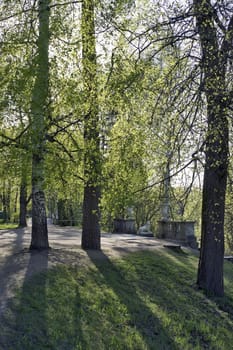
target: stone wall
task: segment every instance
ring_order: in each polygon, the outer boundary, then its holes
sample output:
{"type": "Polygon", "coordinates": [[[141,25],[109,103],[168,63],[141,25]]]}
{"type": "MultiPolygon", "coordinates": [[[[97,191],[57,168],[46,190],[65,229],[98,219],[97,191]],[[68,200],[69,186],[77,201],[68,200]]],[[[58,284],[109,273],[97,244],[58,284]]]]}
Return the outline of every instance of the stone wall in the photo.
{"type": "Polygon", "coordinates": [[[194,230],[194,226],[195,222],[193,221],[158,221],[158,227],[157,234],[158,238],[162,238],[172,240],[180,241],[186,243],[191,247],[193,248],[197,248],[197,244],[195,235],[194,230]]]}
{"type": "Polygon", "coordinates": [[[133,219],[115,219],[114,222],[113,233],[123,233],[134,234],[136,233],[136,229],[135,220],[133,219]]]}

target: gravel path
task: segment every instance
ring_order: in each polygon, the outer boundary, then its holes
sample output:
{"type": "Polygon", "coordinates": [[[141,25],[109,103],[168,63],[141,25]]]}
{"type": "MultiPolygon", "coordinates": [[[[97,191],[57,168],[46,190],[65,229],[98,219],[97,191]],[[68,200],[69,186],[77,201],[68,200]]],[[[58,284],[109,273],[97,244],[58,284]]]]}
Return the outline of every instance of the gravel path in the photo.
{"type": "MultiPolygon", "coordinates": [[[[45,252],[29,252],[28,248],[30,244],[31,234],[31,226],[25,229],[5,230],[0,230],[0,315],[5,309],[8,301],[14,294],[15,289],[21,286],[25,279],[38,272],[52,267],[57,264],[84,265],[88,263],[90,259],[86,252],[80,248],[81,242],[81,232],[73,227],[61,227],[53,225],[48,225],[50,245],[52,249],[45,252]]],[[[102,250],[104,254],[109,257],[113,256],[116,257],[138,250],[153,249],[161,247],[165,241],[147,237],[141,237],[136,235],[118,234],[103,234],[101,240],[102,250]]],[[[105,255],[97,252],[91,252],[97,258],[105,255]]]]}

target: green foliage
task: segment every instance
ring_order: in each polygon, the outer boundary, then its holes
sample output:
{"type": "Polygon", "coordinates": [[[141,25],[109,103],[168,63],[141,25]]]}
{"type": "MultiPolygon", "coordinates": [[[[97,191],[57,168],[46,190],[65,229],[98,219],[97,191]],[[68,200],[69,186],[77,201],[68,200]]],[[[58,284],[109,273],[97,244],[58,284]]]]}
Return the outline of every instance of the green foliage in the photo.
{"type": "Polygon", "coordinates": [[[159,191],[157,187],[146,190],[138,192],[135,196],[134,205],[135,218],[137,226],[138,227],[142,226],[143,225],[148,221],[150,221],[151,226],[151,230],[152,232],[156,232],[157,225],[157,221],[160,220],[161,216],[160,210],[161,208],[160,203],[161,203],[159,191]]]}
{"type": "Polygon", "coordinates": [[[195,221],[195,235],[200,239],[201,219],[201,207],[202,193],[200,189],[194,186],[192,189],[177,186],[172,188],[171,203],[172,220],[195,221]]]}
{"type": "Polygon", "coordinates": [[[25,283],[17,297],[6,311],[1,321],[0,338],[4,348],[11,350],[37,350],[52,349],[56,350],[93,349],[133,349],[200,350],[206,348],[216,350],[227,350],[231,348],[232,340],[233,314],[232,263],[226,263],[225,268],[226,296],[221,300],[211,298],[207,299],[205,295],[192,286],[196,275],[197,257],[189,254],[181,254],[163,250],[158,250],[154,252],[145,252],[135,253],[119,260],[111,260],[105,257],[96,259],[92,258],[88,267],[71,267],[61,266],[35,276],[25,283]]]}
{"type": "Polygon", "coordinates": [[[112,217],[124,218],[126,214],[127,208],[134,205],[135,197],[135,191],[144,185],[147,177],[146,170],[146,166],[143,162],[142,156],[145,145],[144,142],[144,137],[139,129],[132,123],[127,122],[123,117],[117,122],[112,130],[112,135],[113,141],[111,142],[111,146],[106,156],[104,171],[104,176],[106,184],[103,188],[102,206],[108,213],[112,217]]]}

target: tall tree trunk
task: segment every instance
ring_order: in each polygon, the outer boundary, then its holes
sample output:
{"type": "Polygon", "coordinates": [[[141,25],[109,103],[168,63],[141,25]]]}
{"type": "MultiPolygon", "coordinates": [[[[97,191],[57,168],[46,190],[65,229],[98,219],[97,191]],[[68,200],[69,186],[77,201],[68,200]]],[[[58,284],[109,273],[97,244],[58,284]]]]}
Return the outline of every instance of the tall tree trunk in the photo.
{"type": "Polygon", "coordinates": [[[23,154],[22,152],[21,159],[21,177],[20,190],[20,194],[19,221],[19,227],[26,227],[27,225],[27,208],[28,204],[31,199],[31,194],[28,199],[27,194],[28,180],[29,166],[29,161],[31,157],[31,154],[23,154]]]}
{"type": "Polygon", "coordinates": [[[228,162],[228,123],[226,114],[224,98],[225,90],[225,79],[226,63],[224,50],[219,46],[217,30],[215,26],[214,13],[210,0],[194,0],[195,10],[202,51],[202,60],[204,76],[204,86],[207,104],[208,131],[207,132],[205,153],[206,157],[204,173],[203,195],[202,208],[202,220],[201,247],[198,272],[197,283],[200,288],[213,295],[220,296],[224,295],[223,274],[224,244],[224,217],[228,162]]]}
{"type": "Polygon", "coordinates": [[[85,149],[84,162],[84,172],[85,182],[84,189],[83,212],[82,245],[82,249],[95,249],[97,250],[101,248],[100,239],[99,210],[100,188],[101,160],[100,152],[98,106],[96,68],[97,70],[96,55],[95,26],[94,13],[94,0],[82,0],[82,45],[83,67],[83,78],[86,101],[84,127],[84,145],[85,149]]]}
{"type": "Polygon", "coordinates": [[[209,125],[206,146],[206,158],[203,189],[201,247],[198,272],[198,278],[197,283],[199,287],[216,296],[223,296],[224,292],[223,277],[224,242],[224,225],[225,197],[227,180],[228,154],[228,127],[227,120],[223,110],[217,117],[216,113],[217,107],[215,104],[215,110],[211,105],[212,113],[208,107],[209,113],[208,119],[212,119],[211,114],[215,115],[211,123],[209,120],[209,125]]]}
{"type": "Polygon", "coordinates": [[[170,174],[170,168],[171,158],[170,154],[167,154],[166,173],[165,171],[164,178],[165,178],[163,186],[163,193],[161,211],[161,220],[165,221],[169,221],[171,219],[171,215],[170,196],[171,187],[170,174]]]}
{"type": "Polygon", "coordinates": [[[20,204],[19,221],[19,227],[26,227],[27,225],[26,214],[27,216],[27,182],[25,177],[22,173],[22,177],[20,187],[20,204]]]}
{"type": "Polygon", "coordinates": [[[18,202],[18,187],[16,190],[14,201],[14,210],[13,211],[15,215],[17,213],[17,209],[18,205],[17,206],[18,202]]]}
{"type": "Polygon", "coordinates": [[[2,199],[3,207],[3,216],[4,222],[8,223],[10,221],[11,217],[11,212],[10,207],[11,207],[10,203],[11,199],[11,184],[7,181],[4,180],[3,185],[4,183],[2,199]]]}
{"type": "Polygon", "coordinates": [[[32,135],[31,139],[32,141],[32,236],[30,249],[45,249],[49,248],[47,224],[45,199],[44,188],[44,160],[46,147],[45,142],[46,123],[48,96],[49,66],[48,51],[49,53],[49,8],[50,0],[38,0],[39,20],[39,36],[37,42],[38,50],[35,82],[32,94],[31,113],[32,135]]]}

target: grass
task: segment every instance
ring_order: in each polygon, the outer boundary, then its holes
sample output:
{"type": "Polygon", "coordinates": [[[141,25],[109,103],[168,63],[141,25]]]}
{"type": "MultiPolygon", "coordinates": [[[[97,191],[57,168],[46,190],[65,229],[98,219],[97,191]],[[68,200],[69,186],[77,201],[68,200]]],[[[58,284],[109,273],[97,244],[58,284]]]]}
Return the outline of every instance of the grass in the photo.
{"type": "Polygon", "coordinates": [[[60,266],[47,272],[36,275],[26,282],[8,309],[1,323],[0,334],[0,349],[15,350],[78,350],[82,349],[107,350],[127,349],[138,350],[150,349],[159,350],[192,350],[205,349],[218,350],[231,349],[233,342],[233,263],[225,262],[226,295],[223,299],[208,298],[200,291],[196,290],[193,286],[196,277],[197,257],[190,254],[181,254],[164,250],[153,252],[144,252],[134,253],[120,259],[111,260],[106,257],[99,259],[93,259],[88,267],[74,267],[60,266]]]}
{"type": "Polygon", "coordinates": [[[0,220],[0,230],[9,229],[14,229],[18,227],[18,224],[14,223],[4,223],[4,222],[0,220]]]}

